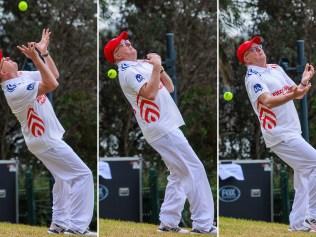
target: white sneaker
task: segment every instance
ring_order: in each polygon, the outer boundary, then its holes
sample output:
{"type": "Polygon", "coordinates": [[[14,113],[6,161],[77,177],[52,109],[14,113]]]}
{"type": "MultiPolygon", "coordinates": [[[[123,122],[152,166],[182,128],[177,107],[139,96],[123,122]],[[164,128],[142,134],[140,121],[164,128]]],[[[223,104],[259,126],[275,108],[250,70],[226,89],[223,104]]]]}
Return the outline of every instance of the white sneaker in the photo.
{"type": "Polygon", "coordinates": [[[71,235],[86,236],[97,236],[97,234],[98,233],[94,232],[87,230],[86,231],[82,233],[78,231],[70,230],[70,229],[64,232],[65,235],[71,235]]]}
{"type": "Polygon", "coordinates": [[[204,231],[196,229],[192,229],[190,233],[193,234],[204,234],[217,236],[218,231],[217,228],[218,227],[212,226],[210,230],[208,231],[204,231]]]}
{"type": "Polygon", "coordinates": [[[47,234],[63,234],[66,230],[67,229],[59,225],[52,223],[51,224],[51,225],[47,232],[49,233],[47,234]]]}
{"type": "Polygon", "coordinates": [[[159,226],[159,229],[158,227],[157,232],[173,232],[183,234],[189,234],[190,232],[188,230],[180,228],[181,227],[171,227],[163,226],[159,226]]]}
{"type": "Polygon", "coordinates": [[[316,231],[311,229],[312,228],[304,227],[298,229],[294,229],[290,227],[288,229],[289,232],[316,232],[316,231]]]}
{"type": "Polygon", "coordinates": [[[312,218],[308,218],[304,220],[303,225],[304,227],[309,228],[315,232],[316,232],[316,219],[312,218]]]}

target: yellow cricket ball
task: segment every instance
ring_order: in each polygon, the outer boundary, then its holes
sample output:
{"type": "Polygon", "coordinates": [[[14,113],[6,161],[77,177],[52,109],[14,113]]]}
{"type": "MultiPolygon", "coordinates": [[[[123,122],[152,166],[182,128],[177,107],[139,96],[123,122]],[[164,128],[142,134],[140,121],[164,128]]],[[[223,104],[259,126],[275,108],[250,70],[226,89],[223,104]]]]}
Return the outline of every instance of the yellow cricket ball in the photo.
{"type": "Polygon", "coordinates": [[[114,69],[109,69],[107,72],[107,76],[111,79],[115,79],[117,76],[117,71],[114,69]]]}
{"type": "Polygon", "coordinates": [[[19,10],[23,12],[27,10],[28,8],[28,3],[25,1],[20,1],[18,5],[19,10]]]}
{"type": "Polygon", "coordinates": [[[229,91],[226,91],[224,94],[224,100],[227,101],[231,101],[233,98],[233,93],[229,91]]]}

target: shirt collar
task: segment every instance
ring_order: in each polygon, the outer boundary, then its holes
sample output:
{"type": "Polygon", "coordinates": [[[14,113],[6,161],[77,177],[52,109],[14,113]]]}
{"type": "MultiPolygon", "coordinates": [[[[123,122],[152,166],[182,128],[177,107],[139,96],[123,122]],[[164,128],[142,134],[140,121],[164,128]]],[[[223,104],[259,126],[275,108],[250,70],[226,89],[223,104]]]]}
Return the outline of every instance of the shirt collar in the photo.
{"type": "Polygon", "coordinates": [[[117,63],[118,67],[119,67],[123,64],[131,65],[135,65],[139,63],[140,60],[132,61],[128,60],[125,60],[121,61],[117,63]]]}
{"type": "Polygon", "coordinates": [[[247,68],[248,70],[251,69],[260,73],[263,73],[272,69],[271,65],[269,64],[267,64],[267,67],[262,67],[254,65],[248,65],[247,68]]]}

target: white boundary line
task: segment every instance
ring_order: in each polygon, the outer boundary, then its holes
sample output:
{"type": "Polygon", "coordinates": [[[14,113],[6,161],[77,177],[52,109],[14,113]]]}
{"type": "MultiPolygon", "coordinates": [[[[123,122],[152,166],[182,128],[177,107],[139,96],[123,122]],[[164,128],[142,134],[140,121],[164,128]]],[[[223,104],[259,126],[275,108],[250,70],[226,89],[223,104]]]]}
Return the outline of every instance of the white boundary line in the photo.
{"type": "Polygon", "coordinates": [[[219,231],[220,233],[219,222],[220,224],[219,215],[219,180],[218,176],[219,172],[219,0],[217,0],[217,22],[216,20],[217,28],[217,44],[216,48],[217,48],[217,58],[216,62],[217,66],[217,90],[216,88],[217,94],[216,98],[217,106],[217,150],[216,154],[217,158],[216,166],[217,170],[217,194],[216,198],[217,212],[217,225],[218,231],[217,236],[220,236],[219,231]]]}
{"type": "Polygon", "coordinates": [[[97,30],[96,34],[97,38],[97,47],[96,51],[97,63],[97,106],[97,151],[96,163],[97,161],[97,182],[96,186],[97,192],[96,191],[97,198],[96,196],[97,216],[97,229],[98,237],[100,236],[100,232],[99,213],[99,69],[100,71],[99,62],[99,19],[100,13],[99,8],[100,10],[99,1],[100,0],[96,0],[97,2],[97,13],[96,17],[97,23],[97,30]]]}

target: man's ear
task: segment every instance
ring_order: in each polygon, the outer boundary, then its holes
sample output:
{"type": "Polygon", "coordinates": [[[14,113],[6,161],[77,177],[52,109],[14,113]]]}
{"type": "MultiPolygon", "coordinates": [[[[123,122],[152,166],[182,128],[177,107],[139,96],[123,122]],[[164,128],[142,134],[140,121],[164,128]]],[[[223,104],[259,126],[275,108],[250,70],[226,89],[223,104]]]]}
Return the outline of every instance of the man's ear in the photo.
{"type": "Polygon", "coordinates": [[[244,59],[245,64],[248,64],[249,62],[249,58],[247,54],[246,56],[245,54],[244,59]]]}
{"type": "Polygon", "coordinates": [[[0,78],[3,79],[10,73],[2,71],[0,73],[0,78]]]}
{"type": "Polygon", "coordinates": [[[114,58],[116,62],[117,61],[121,59],[121,56],[119,52],[117,52],[114,54],[114,58]]]}

